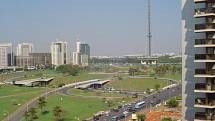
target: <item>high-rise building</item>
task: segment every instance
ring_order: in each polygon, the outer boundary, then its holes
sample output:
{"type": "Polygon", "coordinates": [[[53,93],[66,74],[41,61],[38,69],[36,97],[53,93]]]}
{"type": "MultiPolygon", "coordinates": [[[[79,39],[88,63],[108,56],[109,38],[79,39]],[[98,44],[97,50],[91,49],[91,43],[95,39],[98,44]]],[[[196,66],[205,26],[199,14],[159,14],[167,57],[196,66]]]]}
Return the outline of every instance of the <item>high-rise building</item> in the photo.
{"type": "Polygon", "coordinates": [[[33,44],[31,43],[20,43],[22,44],[18,44],[17,47],[17,51],[16,56],[28,56],[30,55],[28,54],[33,52],[33,44]]]}
{"type": "Polygon", "coordinates": [[[67,42],[59,41],[57,42],[53,42],[51,46],[51,54],[52,60],[51,58],[52,62],[52,65],[57,66],[65,64],[69,63],[68,62],[68,56],[67,49],[68,47],[67,42]]]}
{"type": "Polygon", "coordinates": [[[13,64],[13,59],[12,48],[12,44],[10,43],[1,43],[0,46],[0,67],[2,68],[10,66],[14,65],[13,64]]]}
{"type": "Polygon", "coordinates": [[[73,64],[76,65],[88,66],[90,57],[90,46],[88,44],[81,42],[77,42],[76,45],[76,52],[73,52],[73,64]]]}
{"type": "Polygon", "coordinates": [[[72,60],[72,64],[75,65],[81,65],[81,60],[80,57],[81,59],[81,54],[78,52],[73,52],[72,60]]]}
{"type": "Polygon", "coordinates": [[[182,61],[182,104],[182,121],[215,121],[215,0],[182,0],[182,52],[183,56],[182,61]]]}
{"type": "Polygon", "coordinates": [[[16,66],[22,67],[26,67],[30,66],[30,61],[29,54],[33,52],[33,44],[31,43],[21,43],[17,45],[16,52],[15,60],[16,62],[16,66]]]}

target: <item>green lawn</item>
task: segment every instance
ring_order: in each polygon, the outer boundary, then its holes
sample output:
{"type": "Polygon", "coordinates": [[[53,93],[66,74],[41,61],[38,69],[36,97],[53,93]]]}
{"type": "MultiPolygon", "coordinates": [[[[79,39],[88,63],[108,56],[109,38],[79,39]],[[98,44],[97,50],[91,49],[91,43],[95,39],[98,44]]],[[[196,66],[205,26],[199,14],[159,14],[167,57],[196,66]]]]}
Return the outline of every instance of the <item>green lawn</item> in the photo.
{"type": "Polygon", "coordinates": [[[39,95],[45,91],[45,89],[41,88],[27,88],[23,87],[9,86],[1,86],[0,89],[0,120],[1,120],[5,117],[5,113],[8,112],[10,114],[16,110],[16,109],[30,100],[35,97],[39,95]]]}
{"type": "Polygon", "coordinates": [[[107,84],[106,87],[112,87],[116,89],[128,90],[135,91],[144,91],[148,88],[151,89],[155,88],[155,86],[156,84],[160,84],[161,87],[163,87],[167,85],[168,83],[168,81],[164,80],[159,80],[151,78],[147,79],[133,78],[135,79],[131,78],[128,78],[128,79],[113,81],[107,84]]]}
{"type": "Polygon", "coordinates": [[[118,95],[101,93],[99,96],[104,97],[108,95],[114,97],[111,99],[107,99],[110,100],[114,103],[113,104],[110,108],[108,105],[104,100],[103,98],[95,97],[88,97],[91,96],[98,96],[97,94],[97,92],[87,92],[75,89],[73,89],[72,88],[71,93],[75,95],[68,95],[70,96],[59,94],[57,94],[49,97],[48,99],[47,108],[49,112],[50,113],[45,114],[41,114],[40,110],[38,109],[37,109],[39,117],[36,121],[43,121],[54,120],[52,111],[55,106],[61,106],[64,111],[65,111],[64,115],[65,117],[65,121],[76,121],[78,120],[74,118],[77,117],[79,117],[81,121],[82,120],[90,117],[96,112],[109,110],[109,109],[121,104],[124,101],[129,101],[134,100],[130,97],[126,97],[121,95],[121,98],[114,98],[120,96],[118,95]],[[78,96],[74,96],[77,95],[81,95],[84,97],[78,96]]]}
{"type": "Polygon", "coordinates": [[[159,77],[169,78],[177,80],[181,80],[182,78],[182,74],[180,73],[177,73],[173,74],[168,74],[162,75],[159,77]]]}

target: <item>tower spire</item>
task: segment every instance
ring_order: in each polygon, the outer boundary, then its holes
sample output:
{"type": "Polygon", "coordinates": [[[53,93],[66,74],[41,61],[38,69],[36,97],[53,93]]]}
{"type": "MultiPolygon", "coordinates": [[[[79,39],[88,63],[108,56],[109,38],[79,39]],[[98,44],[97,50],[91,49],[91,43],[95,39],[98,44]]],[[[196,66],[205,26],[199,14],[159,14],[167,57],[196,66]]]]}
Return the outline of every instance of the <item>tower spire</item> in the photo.
{"type": "Polygon", "coordinates": [[[147,34],[148,40],[148,56],[151,56],[151,41],[152,37],[151,30],[151,0],[148,0],[148,36],[147,34]]]}

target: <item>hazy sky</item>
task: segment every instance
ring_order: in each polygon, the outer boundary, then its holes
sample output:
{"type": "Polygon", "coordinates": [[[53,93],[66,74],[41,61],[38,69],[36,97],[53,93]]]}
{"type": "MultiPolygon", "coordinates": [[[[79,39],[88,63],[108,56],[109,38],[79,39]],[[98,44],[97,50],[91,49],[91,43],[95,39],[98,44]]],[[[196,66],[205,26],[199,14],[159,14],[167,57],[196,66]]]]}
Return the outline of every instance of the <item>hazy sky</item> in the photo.
{"type": "MultiPolygon", "coordinates": [[[[147,0],[0,0],[0,42],[13,42],[15,45],[20,42],[32,42],[34,45],[34,50],[37,52],[48,52],[50,47],[50,43],[58,38],[60,40],[64,40],[69,42],[69,47],[74,51],[76,39],[78,36],[81,40],[90,44],[92,55],[120,55],[140,53],[146,53],[147,36],[147,0]]],[[[152,45],[153,53],[170,52],[180,53],[181,49],[180,32],[180,0],[152,0],[152,32],[153,36],[152,41],[152,45]]]]}

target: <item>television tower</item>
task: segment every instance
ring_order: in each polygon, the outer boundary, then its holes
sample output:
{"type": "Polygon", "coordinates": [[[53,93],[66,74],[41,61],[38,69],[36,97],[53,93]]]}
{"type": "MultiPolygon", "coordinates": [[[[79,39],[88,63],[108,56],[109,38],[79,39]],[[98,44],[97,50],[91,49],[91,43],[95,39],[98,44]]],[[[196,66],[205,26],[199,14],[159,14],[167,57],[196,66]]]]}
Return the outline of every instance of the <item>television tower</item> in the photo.
{"type": "Polygon", "coordinates": [[[151,41],[152,37],[151,30],[151,0],[148,0],[148,36],[147,34],[148,40],[148,56],[151,56],[151,41]]]}

